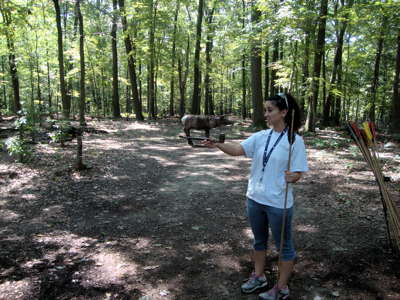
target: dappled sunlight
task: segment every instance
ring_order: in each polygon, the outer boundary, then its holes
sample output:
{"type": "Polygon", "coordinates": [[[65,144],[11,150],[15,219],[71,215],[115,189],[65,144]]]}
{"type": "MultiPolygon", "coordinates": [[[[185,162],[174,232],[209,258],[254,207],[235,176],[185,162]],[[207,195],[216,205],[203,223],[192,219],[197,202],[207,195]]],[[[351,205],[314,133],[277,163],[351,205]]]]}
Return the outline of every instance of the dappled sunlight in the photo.
{"type": "Polygon", "coordinates": [[[82,237],[72,233],[65,231],[54,231],[45,234],[41,233],[34,235],[33,241],[44,244],[51,244],[59,246],[59,247],[68,246],[69,251],[76,251],[90,246],[94,244],[97,240],[92,238],[86,237],[82,237]]]}
{"type": "Polygon", "coordinates": [[[230,269],[231,271],[240,272],[241,270],[241,266],[238,259],[235,255],[220,255],[213,258],[214,263],[220,268],[224,270],[226,269],[230,269]]]}
{"type": "Polygon", "coordinates": [[[101,252],[89,256],[94,262],[93,264],[74,274],[77,279],[78,277],[83,286],[92,286],[114,284],[123,284],[123,279],[127,276],[136,276],[138,265],[128,260],[122,255],[108,249],[102,249],[101,252]]]}
{"type": "Polygon", "coordinates": [[[2,232],[7,234],[7,236],[1,238],[1,241],[12,242],[22,242],[24,239],[24,237],[16,234],[11,234],[9,230],[5,230],[2,232]]]}
{"type": "Polygon", "coordinates": [[[3,222],[12,222],[17,220],[20,219],[21,215],[17,213],[14,212],[14,211],[2,208],[0,211],[0,221],[3,222]]]}
{"type": "Polygon", "coordinates": [[[6,281],[0,284],[0,299],[9,300],[16,299],[23,300],[27,300],[36,299],[31,297],[36,294],[36,290],[38,289],[38,278],[29,278],[29,277],[21,280],[11,281],[6,281]],[[7,295],[7,299],[1,296],[7,295]]]}
{"type": "Polygon", "coordinates": [[[316,226],[308,224],[299,224],[295,226],[295,231],[309,233],[316,233],[320,231],[320,229],[316,226]]]}

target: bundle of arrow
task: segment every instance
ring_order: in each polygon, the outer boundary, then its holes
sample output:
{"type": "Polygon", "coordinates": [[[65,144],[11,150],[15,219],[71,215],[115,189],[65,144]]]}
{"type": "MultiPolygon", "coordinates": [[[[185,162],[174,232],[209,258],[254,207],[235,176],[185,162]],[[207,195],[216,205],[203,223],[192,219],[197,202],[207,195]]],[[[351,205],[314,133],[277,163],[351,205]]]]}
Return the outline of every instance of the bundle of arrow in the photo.
{"type": "Polygon", "coordinates": [[[361,151],[364,157],[374,174],[380,190],[381,196],[387,228],[388,238],[391,248],[400,255],[400,213],[389,193],[387,188],[376,151],[376,132],[374,124],[371,122],[363,122],[363,128],[360,129],[355,122],[349,122],[348,125],[349,130],[352,137],[361,151]]]}

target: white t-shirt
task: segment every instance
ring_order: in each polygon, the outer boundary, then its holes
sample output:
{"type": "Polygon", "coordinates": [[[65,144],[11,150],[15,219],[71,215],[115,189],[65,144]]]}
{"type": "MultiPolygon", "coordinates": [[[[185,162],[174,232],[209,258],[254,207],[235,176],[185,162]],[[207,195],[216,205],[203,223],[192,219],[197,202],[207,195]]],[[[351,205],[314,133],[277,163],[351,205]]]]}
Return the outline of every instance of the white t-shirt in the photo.
{"type": "MultiPolygon", "coordinates": [[[[257,132],[240,143],[243,148],[246,156],[252,159],[251,169],[246,196],[256,202],[278,208],[284,208],[286,182],[284,176],[288,166],[289,145],[287,133],[285,133],[271,154],[263,172],[262,173],[264,151],[269,133],[273,129],[268,129],[257,132]]],[[[296,134],[292,150],[290,172],[304,172],[308,171],[306,152],[304,142],[301,136],[296,134]]],[[[273,131],[268,147],[267,152],[268,153],[282,133],[273,131]]],[[[287,208],[293,207],[293,189],[291,184],[289,184],[287,203],[287,208]]]]}

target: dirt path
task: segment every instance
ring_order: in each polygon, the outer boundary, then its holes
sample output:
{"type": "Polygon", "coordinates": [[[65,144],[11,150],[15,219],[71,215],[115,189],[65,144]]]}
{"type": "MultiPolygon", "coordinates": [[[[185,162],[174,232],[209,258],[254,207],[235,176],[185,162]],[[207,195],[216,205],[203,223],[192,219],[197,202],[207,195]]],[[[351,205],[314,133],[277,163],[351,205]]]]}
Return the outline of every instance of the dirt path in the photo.
{"type": "MultiPolygon", "coordinates": [[[[101,121],[90,124],[110,134],[85,136],[85,159],[92,169],[78,174],[70,169],[75,151],[73,143],[61,151],[57,145],[38,145],[34,162],[27,166],[15,164],[3,155],[0,164],[1,201],[0,224],[0,299],[138,299],[146,296],[150,299],[257,299],[256,295],[241,295],[239,286],[251,270],[250,253],[251,235],[245,215],[245,193],[250,161],[244,158],[231,158],[214,149],[189,147],[178,136],[181,129],[175,122],[147,123],[101,121]]],[[[299,256],[291,286],[293,299],[379,299],[400,299],[400,263],[387,252],[383,216],[378,192],[372,176],[354,149],[348,147],[349,141],[334,132],[324,131],[306,138],[311,170],[296,187],[295,238],[299,256]],[[318,141],[325,141],[323,147],[319,147],[318,141]]],[[[400,158],[393,155],[398,149],[387,154],[391,162],[386,174],[399,183],[400,158]]],[[[228,138],[241,140],[250,134],[236,127],[222,129],[228,138]]],[[[270,260],[266,271],[272,282],[276,273],[277,254],[272,248],[269,254],[270,260]]]]}

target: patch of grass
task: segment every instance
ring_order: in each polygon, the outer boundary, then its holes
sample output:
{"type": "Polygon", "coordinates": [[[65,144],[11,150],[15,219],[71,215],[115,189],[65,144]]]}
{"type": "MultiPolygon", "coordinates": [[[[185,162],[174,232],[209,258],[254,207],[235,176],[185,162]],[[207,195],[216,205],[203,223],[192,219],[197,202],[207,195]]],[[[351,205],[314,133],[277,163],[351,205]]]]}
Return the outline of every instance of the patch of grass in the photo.
{"type": "Polygon", "coordinates": [[[323,139],[316,137],[310,140],[310,144],[314,147],[319,149],[323,149],[332,148],[337,149],[341,147],[342,146],[341,143],[334,139],[323,139]]]}

